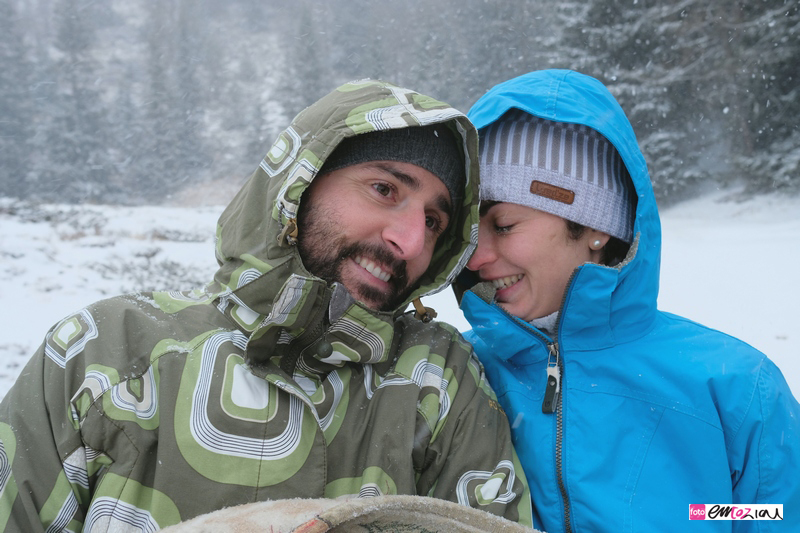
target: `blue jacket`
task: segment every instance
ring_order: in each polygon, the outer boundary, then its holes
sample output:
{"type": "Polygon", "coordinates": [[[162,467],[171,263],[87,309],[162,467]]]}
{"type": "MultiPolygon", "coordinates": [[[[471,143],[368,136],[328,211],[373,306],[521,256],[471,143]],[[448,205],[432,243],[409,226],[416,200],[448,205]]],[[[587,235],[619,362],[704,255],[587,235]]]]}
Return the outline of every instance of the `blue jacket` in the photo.
{"type": "Polygon", "coordinates": [[[511,422],[515,445],[531,486],[535,526],[548,532],[688,531],[689,504],[784,504],[784,521],[717,521],[703,525],[701,531],[800,531],[800,409],[778,368],[762,353],[733,337],[656,308],[661,242],[659,215],[644,159],[625,113],[605,87],[595,79],[571,71],[553,70],[530,73],[496,86],[477,101],[468,115],[480,130],[514,107],[554,121],[587,124],[615,144],[632,176],[638,198],[633,245],[625,261],[614,268],[588,263],[575,270],[564,296],[553,338],[512,316],[493,303],[493,293],[483,282],[464,294],[460,305],[474,329],[468,335],[511,422]],[[548,366],[560,368],[560,386],[553,413],[543,413],[548,366]]]}

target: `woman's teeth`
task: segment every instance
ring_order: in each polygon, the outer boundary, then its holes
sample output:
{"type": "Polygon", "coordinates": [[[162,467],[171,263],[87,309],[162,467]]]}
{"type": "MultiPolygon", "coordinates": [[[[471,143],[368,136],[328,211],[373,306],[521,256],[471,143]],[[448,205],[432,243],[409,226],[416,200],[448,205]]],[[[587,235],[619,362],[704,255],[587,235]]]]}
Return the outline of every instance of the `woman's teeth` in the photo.
{"type": "Polygon", "coordinates": [[[356,263],[372,274],[374,276],[382,281],[387,282],[390,280],[391,276],[389,273],[385,272],[373,262],[367,259],[357,256],[355,259],[356,263]]]}
{"type": "Polygon", "coordinates": [[[505,277],[492,280],[493,287],[496,289],[500,289],[504,288],[509,287],[521,279],[524,275],[519,274],[505,277]]]}

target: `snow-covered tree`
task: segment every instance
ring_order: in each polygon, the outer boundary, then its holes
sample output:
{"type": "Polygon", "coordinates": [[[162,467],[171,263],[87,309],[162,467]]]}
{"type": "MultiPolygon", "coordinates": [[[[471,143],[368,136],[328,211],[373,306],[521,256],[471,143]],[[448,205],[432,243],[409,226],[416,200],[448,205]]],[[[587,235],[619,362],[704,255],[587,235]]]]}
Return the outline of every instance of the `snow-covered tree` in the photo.
{"type": "Polygon", "coordinates": [[[142,29],[145,43],[145,80],[142,114],[144,128],[136,142],[136,163],[129,168],[132,174],[125,179],[133,179],[147,200],[163,199],[181,188],[203,180],[206,176],[204,170],[210,160],[204,140],[204,117],[206,101],[206,87],[198,66],[202,64],[205,45],[198,36],[203,33],[198,27],[202,22],[202,6],[195,12],[197,6],[188,1],[153,0],[146,3],[146,21],[142,29]]]}
{"type": "Polygon", "coordinates": [[[26,55],[22,33],[19,29],[18,15],[12,1],[0,2],[0,195],[17,196],[25,187],[25,177],[27,173],[29,162],[31,128],[33,113],[29,82],[30,62],[26,55]]]}
{"type": "Polygon", "coordinates": [[[375,76],[421,91],[465,110],[492,85],[532,70],[552,67],[573,68],[606,82],[629,115],[645,152],[660,201],[677,201],[698,187],[743,180],[749,194],[769,190],[800,191],[799,117],[800,5],[796,0],[582,0],[499,2],[487,0],[347,0],[278,2],[271,0],[4,0],[0,2],[0,194],[74,201],[136,202],[165,200],[182,188],[212,179],[242,179],[294,114],[344,81],[375,76]]]}
{"type": "Polygon", "coordinates": [[[95,46],[102,5],[85,5],[77,0],[56,0],[54,7],[56,30],[47,70],[52,82],[47,84],[50,93],[42,101],[42,107],[37,124],[37,137],[45,142],[44,151],[35,158],[35,181],[31,184],[33,196],[41,199],[77,202],[81,201],[98,202],[117,192],[117,184],[111,178],[114,174],[113,163],[107,150],[108,120],[100,86],[102,66],[95,55],[95,46]]]}
{"type": "Polygon", "coordinates": [[[728,76],[717,80],[717,87],[726,86],[730,92],[728,98],[719,102],[728,120],[727,127],[731,137],[735,140],[733,163],[738,172],[745,177],[748,193],[778,190],[800,193],[800,124],[797,119],[800,114],[800,5],[794,0],[763,0],[759,2],[738,2],[730,19],[726,19],[721,29],[735,51],[729,59],[728,76]]]}
{"type": "Polygon", "coordinates": [[[778,184],[763,173],[765,162],[782,169],[768,173],[789,178],[777,180],[784,186],[791,180],[792,158],[786,159],[786,144],[775,144],[796,134],[798,128],[779,111],[798,105],[796,65],[800,62],[800,38],[797,5],[786,0],[762,0],[755,2],[730,2],[726,0],[681,0],[673,3],[656,0],[591,0],[578,4],[564,3],[562,10],[572,9],[564,19],[565,53],[571,57],[571,65],[606,82],[619,99],[631,119],[649,163],[657,195],[661,201],[674,201],[703,184],[744,180],[752,190],[778,184]]]}

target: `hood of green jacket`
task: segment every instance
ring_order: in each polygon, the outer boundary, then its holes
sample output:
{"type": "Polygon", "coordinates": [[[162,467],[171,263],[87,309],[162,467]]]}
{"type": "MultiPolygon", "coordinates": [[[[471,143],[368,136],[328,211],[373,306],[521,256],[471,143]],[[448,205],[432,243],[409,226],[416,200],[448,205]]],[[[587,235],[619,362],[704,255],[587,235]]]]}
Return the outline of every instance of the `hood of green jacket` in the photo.
{"type": "MultiPolygon", "coordinates": [[[[349,360],[377,362],[388,357],[394,321],[413,299],[435,293],[447,287],[466,263],[476,246],[478,222],[478,167],[476,130],[465,116],[445,103],[382,81],[364,80],[345,84],[302,111],[278,137],[259,166],[220,217],[217,229],[216,255],[220,266],[210,289],[219,309],[237,323],[249,336],[251,344],[257,340],[260,346],[288,345],[302,336],[318,338],[323,332],[305,333],[325,322],[325,329],[354,331],[359,328],[380,337],[382,348],[365,349],[363,353],[348,355],[349,360]],[[401,306],[390,312],[378,312],[353,299],[338,283],[330,285],[305,269],[296,246],[298,211],[303,208],[303,193],[315,178],[326,159],[345,138],[374,131],[415,127],[443,123],[461,143],[465,160],[466,180],[463,202],[437,244],[430,266],[421,278],[418,287],[401,306]]],[[[268,350],[256,356],[256,350],[249,350],[250,360],[260,362],[273,355],[268,350]]],[[[354,339],[348,338],[339,346],[346,351],[354,339]]]]}

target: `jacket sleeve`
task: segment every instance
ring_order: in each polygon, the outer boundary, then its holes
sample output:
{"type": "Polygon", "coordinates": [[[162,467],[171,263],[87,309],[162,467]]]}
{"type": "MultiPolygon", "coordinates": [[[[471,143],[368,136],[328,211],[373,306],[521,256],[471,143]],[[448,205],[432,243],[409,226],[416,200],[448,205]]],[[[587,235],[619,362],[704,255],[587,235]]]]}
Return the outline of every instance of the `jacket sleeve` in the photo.
{"type": "Polygon", "coordinates": [[[469,345],[456,333],[458,340],[452,343],[450,356],[444,370],[445,389],[439,395],[439,416],[433,427],[426,453],[424,467],[418,478],[418,494],[444,499],[493,513],[532,528],[531,500],[526,478],[513,446],[508,421],[485,377],[483,368],[469,345]],[[453,365],[454,360],[462,363],[453,365]]]}
{"type": "Polygon", "coordinates": [[[27,532],[72,530],[79,531],[82,527],[81,500],[87,498],[89,488],[84,450],[77,424],[70,415],[70,396],[67,390],[66,370],[56,362],[66,363],[59,355],[65,353],[59,347],[52,330],[41,347],[33,356],[0,404],[0,518],[0,528],[5,531],[22,531],[27,532]]]}
{"type": "Polygon", "coordinates": [[[744,398],[750,403],[739,428],[732,437],[732,442],[729,447],[729,462],[732,466],[733,504],[783,504],[783,521],[734,521],[734,531],[800,531],[800,454],[800,408],[779,369],[768,359],[764,357],[751,398],[744,398]]]}

